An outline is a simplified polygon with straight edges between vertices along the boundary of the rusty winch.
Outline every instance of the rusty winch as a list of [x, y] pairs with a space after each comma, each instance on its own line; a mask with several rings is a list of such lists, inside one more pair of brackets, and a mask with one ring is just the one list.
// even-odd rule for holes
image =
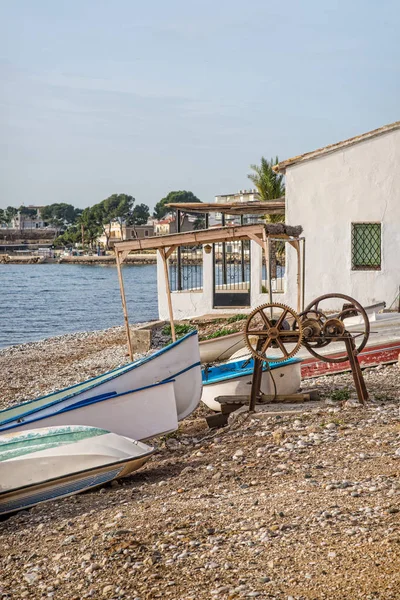
[[[262, 305], [251, 312], [245, 324], [245, 341], [254, 358], [254, 372], [250, 402], [250, 409], [253, 409], [259, 396], [263, 362], [282, 362], [294, 356], [303, 345], [315, 357], [320, 360], [333, 363], [339, 363], [349, 361], [359, 401], [364, 404], [368, 399], [368, 394], [357, 357], [367, 343], [370, 331], [370, 324], [366, 311], [357, 301], [346, 295], [333, 293], [320, 296], [308, 305], [303, 312], [298, 314], [291, 308], [281, 303], [270, 303]], [[345, 355], [338, 357], [328, 356], [323, 349], [331, 344], [340, 342], [344, 345]], [[336, 300], [344, 301], [341, 311], [330, 315], [323, 307], [324, 300]], [[350, 324], [354, 325], [354, 318], [357, 328], [356, 332], [353, 328], [347, 330]], [[275, 352], [270, 356], [271, 348]]]

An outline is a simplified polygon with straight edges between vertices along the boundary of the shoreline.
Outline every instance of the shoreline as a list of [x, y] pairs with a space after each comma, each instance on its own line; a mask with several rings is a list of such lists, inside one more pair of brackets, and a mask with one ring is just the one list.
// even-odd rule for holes
[[[2, 254], [4, 255], [0, 255], [0, 264], [19, 264], [23, 265], [28, 264], [68, 264], [103, 265], [110, 264], [115, 265], [116, 261], [115, 256], [99, 256], [95, 255], [91, 256], [68, 256], [55, 258], [51, 258], [39, 256], [17, 256]], [[130, 255], [125, 259], [124, 264], [131, 265], [138, 265], [157, 264], [157, 258], [155, 254]]]

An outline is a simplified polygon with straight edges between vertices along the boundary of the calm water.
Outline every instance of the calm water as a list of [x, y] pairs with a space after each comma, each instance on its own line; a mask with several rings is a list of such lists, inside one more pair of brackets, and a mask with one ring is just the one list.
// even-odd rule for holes
[[[53, 336], [80, 331], [88, 331], [123, 325], [123, 316], [116, 267], [56, 264], [42, 265], [0, 265], [0, 347], [34, 341]], [[156, 265], [144, 265], [123, 267], [124, 282], [130, 322], [141, 322], [158, 318], [156, 275]]]

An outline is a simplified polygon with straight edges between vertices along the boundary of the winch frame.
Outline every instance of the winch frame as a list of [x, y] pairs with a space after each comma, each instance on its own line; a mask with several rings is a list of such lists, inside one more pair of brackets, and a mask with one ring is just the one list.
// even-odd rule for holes
[[[270, 303], [259, 306], [248, 317], [245, 326], [245, 340], [248, 347], [255, 359], [249, 406], [249, 410], [253, 411], [257, 402], [261, 397], [261, 388], [262, 366], [263, 362], [283, 362], [294, 356], [299, 350], [302, 345], [315, 357], [325, 362], [338, 363], [349, 361], [358, 399], [361, 404], [365, 405], [368, 399], [368, 394], [358, 359], [358, 355], [366, 345], [370, 331], [370, 326], [368, 316], [362, 305], [348, 295], [333, 293], [320, 296], [310, 303], [302, 313], [298, 314], [288, 306], [278, 303]], [[321, 354], [317, 350], [336, 342], [341, 342], [345, 344], [346, 356], [337, 358]], [[326, 314], [320, 308], [320, 303], [328, 299], [338, 299], [346, 301], [341, 311], [335, 314]], [[363, 325], [363, 331], [352, 332], [347, 330], [345, 320], [354, 316], [359, 316]], [[267, 350], [272, 347], [279, 349], [283, 356], [273, 357], [267, 356]], [[294, 347], [289, 350], [288, 345]]]

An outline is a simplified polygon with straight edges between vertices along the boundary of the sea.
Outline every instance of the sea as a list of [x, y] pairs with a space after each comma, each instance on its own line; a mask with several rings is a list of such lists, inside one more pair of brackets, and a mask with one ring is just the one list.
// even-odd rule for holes
[[[0, 265], [0, 348], [40, 340], [46, 338], [75, 332], [99, 330], [124, 324], [117, 270], [114, 265], [92, 265], [46, 264], [14, 265]], [[130, 324], [158, 319], [157, 287], [156, 280], [156, 265], [127, 265], [122, 268]]]

